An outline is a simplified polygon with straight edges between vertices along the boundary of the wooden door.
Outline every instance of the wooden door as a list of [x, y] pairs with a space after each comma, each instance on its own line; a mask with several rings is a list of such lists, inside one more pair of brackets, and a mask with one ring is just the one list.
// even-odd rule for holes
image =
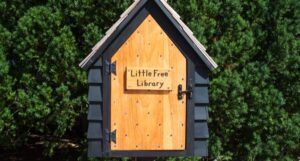
[[[116, 62], [116, 75], [112, 74], [111, 79], [111, 131], [116, 130], [116, 143], [111, 143], [111, 149], [119, 151], [139, 150], [185, 150], [186, 138], [186, 95], [180, 101], [177, 96], [178, 90], [178, 85], [182, 85], [184, 90], [186, 89], [187, 69], [186, 59], [177, 47], [170, 39], [150, 14], [128, 39], [111, 59], [112, 62]], [[170, 69], [171, 88], [164, 90], [126, 90], [126, 68], [145, 68]]]

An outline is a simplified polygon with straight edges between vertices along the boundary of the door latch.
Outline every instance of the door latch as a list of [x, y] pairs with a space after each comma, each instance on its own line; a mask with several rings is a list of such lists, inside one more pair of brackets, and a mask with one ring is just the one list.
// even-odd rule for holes
[[192, 85], [190, 85], [188, 86], [188, 90], [184, 91], [183, 92], [183, 88], [181, 84], [179, 85], [178, 86], [178, 100], [179, 100], [183, 99], [183, 95], [186, 94], [189, 99], [192, 99], [193, 95], [193, 89]]

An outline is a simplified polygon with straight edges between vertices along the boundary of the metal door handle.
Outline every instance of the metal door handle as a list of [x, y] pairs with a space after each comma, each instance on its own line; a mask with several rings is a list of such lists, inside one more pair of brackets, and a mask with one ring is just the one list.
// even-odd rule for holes
[[182, 85], [180, 85], [182, 84], [178, 85], [178, 100], [179, 100], [183, 99], [183, 95], [186, 94], [190, 100], [193, 96], [193, 88], [190, 84], [188, 87], [188, 90], [184, 91], [182, 89]]

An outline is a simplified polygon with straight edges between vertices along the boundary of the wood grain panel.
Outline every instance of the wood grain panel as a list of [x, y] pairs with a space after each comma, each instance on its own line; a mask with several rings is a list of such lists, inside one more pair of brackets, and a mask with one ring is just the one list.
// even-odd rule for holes
[[[116, 69], [118, 74], [111, 76], [111, 131], [117, 130], [116, 143], [111, 145], [112, 150], [185, 150], [186, 120], [186, 98], [179, 100], [177, 98], [177, 87], [181, 83], [186, 90], [186, 59], [153, 18], [150, 14], [122, 46], [112, 58], [112, 62], [117, 61]], [[168, 91], [131, 90], [126, 90], [126, 67], [149, 68], [156, 68], [171, 69], [171, 82], [172, 90]]]

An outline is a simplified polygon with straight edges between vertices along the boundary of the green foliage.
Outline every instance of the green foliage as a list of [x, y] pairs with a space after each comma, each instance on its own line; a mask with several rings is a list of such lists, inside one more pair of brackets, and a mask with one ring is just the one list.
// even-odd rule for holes
[[300, 149], [299, 120], [295, 118], [299, 116], [299, 100], [300, 88], [299, 84], [300, 72], [299, 68], [300, 60], [299, 51], [300, 47], [299, 34], [299, 9], [300, 5], [299, 1], [265, 1], [265, 0], [246, 2], [236, 0], [226, 1], [202, 1], [190, 0], [190, 5], [186, 6], [178, 1], [174, 2], [185, 20], [189, 21], [189, 25], [202, 42], [208, 46], [208, 51], [221, 66], [213, 73], [210, 94], [211, 101], [210, 112], [210, 155], [218, 160], [295, 160], [299, 157]]
[[[229, 0], [225, 1], [213, 0], [189, 0], [185, 1], [169, 0], [170, 4], [176, 9], [200, 41], [208, 48], [208, 53], [219, 63], [219, 68], [213, 72], [210, 91], [210, 160], [297, 160], [300, 156], [300, 80], [300, 54], [300, 1], [296, 0], [276, 1], [264, 0], [251, 1]], [[33, 136], [40, 136], [39, 141], [43, 142], [45, 155], [52, 156], [60, 148], [65, 146], [64, 139], [71, 139], [82, 147], [78, 155], [78, 160], [86, 160], [85, 151], [86, 144], [84, 122], [87, 110], [86, 96], [87, 86], [86, 73], [78, 68], [78, 64], [90, 50], [93, 45], [103, 36], [105, 31], [117, 20], [119, 16], [130, 4], [133, 0], [104, 0], [98, 1], [86, 0], [70, 1], [50, 0], [46, 1], [32, 0], [25, 1], [19, 0], [10, 1], [6, 0], [0, 0], [0, 145], [6, 148], [20, 149], [32, 142]], [[181, 161], [201, 160], [198, 158], [160, 158], [156, 160]]]
[[15, 120], [13, 118], [13, 112], [10, 108], [11, 102], [12, 101], [14, 97], [14, 93], [12, 89], [12, 86], [14, 82], [11, 76], [9, 74], [8, 76], [9, 70], [9, 63], [7, 59], [6, 60], [7, 54], [6, 55], [7, 50], [6, 46], [7, 47], [11, 38], [11, 33], [5, 28], [0, 24], [0, 94], [1, 92], [0, 99], [0, 145], [5, 145], [9, 144], [12, 140], [12, 137], [8, 138], [5, 136], [16, 136], [16, 127], [14, 123]]

